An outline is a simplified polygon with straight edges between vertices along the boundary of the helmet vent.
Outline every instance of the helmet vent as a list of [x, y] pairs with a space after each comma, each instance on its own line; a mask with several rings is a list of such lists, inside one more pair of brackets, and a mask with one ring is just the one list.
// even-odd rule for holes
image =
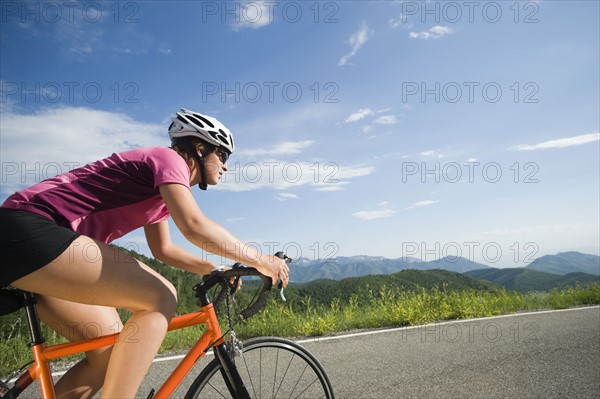
[[214, 124], [209, 120], [202, 116], [198, 114], [193, 114], [193, 116], [203, 121], [204, 123], [205, 124], [212, 128], [215, 128]]
[[219, 129], [219, 134], [217, 134], [217, 138], [222, 142], [224, 142], [229, 145], [230, 143], [230, 142], [227, 137], [226, 133], [221, 129]]
[[182, 115], [177, 114], [177, 119], [184, 124], [186, 124], [189, 122], [186, 119], [181, 116]]
[[205, 127], [203, 123], [198, 119], [195, 117], [191, 115], [187, 115], [187, 116], [190, 120], [201, 128], [203, 128]]

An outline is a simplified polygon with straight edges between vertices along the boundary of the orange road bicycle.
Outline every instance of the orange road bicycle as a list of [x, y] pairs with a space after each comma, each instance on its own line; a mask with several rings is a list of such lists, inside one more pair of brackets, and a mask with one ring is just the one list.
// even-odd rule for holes
[[[258, 312], [265, 306], [272, 283], [271, 279], [262, 275], [255, 269], [236, 264], [232, 269], [216, 271], [205, 277], [203, 282], [194, 286], [195, 295], [200, 301], [200, 311], [174, 317], [167, 330], [172, 331], [200, 324], [206, 324], [206, 330], [168, 377], [158, 391], [151, 390], [148, 398], [167, 398], [172, 395], [197, 362], [212, 348], [215, 356], [197, 376], [186, 394], [185, 398], [311, 398], [334, 398], [334, 394], [325, 370], [310, 352], [294, 342], [282, 338], [268, 337], [251, 339], [243, 343], [236, 338], [230, 313], [232, 298], [242, 276], [260, 276], [260, 285], [250, 303], [240, 314], [240, 319], [245, 320]], [[54, 385], [50, 367], [51, 360], [115, 344], [119, 337], [119, 333], [86, 340], [47, 346], [42, 336], [33, 294], [11, 289], [9, 293], [3, 288], [3, 296], [10, 295], [15, 302], [12, 311], [25, 307], [32, 340], [30, 345], [34, 360], [9, 376], [6, 382], [0, 381], [0, 399], [14, 399], [35, 380], [39, 381], [43, 399], [55, 399]], [[215, 312], [215, 307], [225, 299], [228, 324], [228, 330], [223, 334]], [[292, 261], [281, 253], [276, 255]], [[284, 300], [283, 291], [280, 285], [281, 295]], [[209, 296], [216, 298], [211, 303]], [[224, 339], [229, 332], [229, 339]]]

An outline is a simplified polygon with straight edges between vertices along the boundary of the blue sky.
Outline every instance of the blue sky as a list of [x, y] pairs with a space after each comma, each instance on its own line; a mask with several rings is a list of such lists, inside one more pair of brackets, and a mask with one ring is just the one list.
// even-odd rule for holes
[[[497, 267], [519, 267], [542, 255], [571, 250], [599, 254], [599, 156], [599, 2], [592, 1], [478, 2], [346, 1], [200, 2], [2, 2], [0, 47], [2, 200], [18, 189], [114, 152], [140, 146], [168, 145], [166, 131], [170, 116], [181, 106], [217, 117], [235, 133], [237, 147], [222, 185], [203, 193], [193, 190], [202, 210], [241, 238], [268, 252], [285, 249], [293, 256], [324, 258], [341, 255], [410, 256], [428, 260], [457, 255]], [[119, 243], [147, 253], [141, 230], [120, 238]], [[187, 249], [194, 250], [175, 230], [172, 238]]]

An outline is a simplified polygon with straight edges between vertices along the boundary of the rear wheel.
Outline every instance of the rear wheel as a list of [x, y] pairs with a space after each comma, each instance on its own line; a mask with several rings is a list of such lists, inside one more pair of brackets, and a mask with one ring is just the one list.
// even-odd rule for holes
[[[333, 399], [334, 395], [330, 382], [323, 368], [310, 352], [294, 342], [279, 338], [257, 338], [245, 342], [242, 354], [234, 359], [236, 367], [249, 393], [251, 398], [320, 398]], [[186, 399], [197, 398], [227, 398], [231, 397], [221, 373], [222, 366], [218, 359], [213, 359], [195, 380], [186, 395]]]

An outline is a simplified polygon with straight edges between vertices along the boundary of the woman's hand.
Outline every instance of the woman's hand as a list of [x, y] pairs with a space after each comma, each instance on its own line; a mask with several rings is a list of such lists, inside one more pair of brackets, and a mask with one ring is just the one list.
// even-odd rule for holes
[[[220, 267], [215, 269], [216, 271], [216, 269], [225, 271], [226, 270], [230, 270], [233, 268], [224, 265]], [[239, 281], [237, 286], [236, 291], [238, 291], [241, 289], [242, 285], [243, 282], [241, 277], [238, 278]], [[235, 277], [230, 279], [229, 283], [232, 285], [235, 283]]]
[[266, 256], [262, 255], [261, 267], [257, 268], [261, 273], [267, 276], [272, 278], [273, 285], [276, 285], [278, 277], [280, 278], [285, 288], [288, 284], [289, 278], [289, 267], [286, 262], [282, 259], [274, 256]]

